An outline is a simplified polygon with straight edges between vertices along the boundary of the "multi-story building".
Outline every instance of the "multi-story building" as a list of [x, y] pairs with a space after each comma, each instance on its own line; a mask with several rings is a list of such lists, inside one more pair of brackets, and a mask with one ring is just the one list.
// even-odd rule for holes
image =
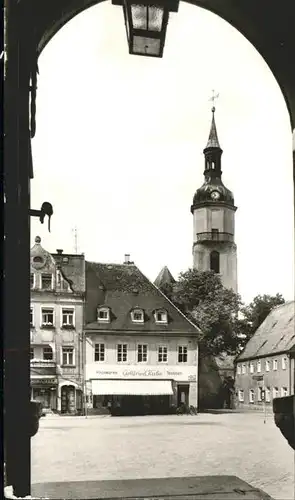
[[144, 276], [135, 265], [127, 260], [123, 265], [86, 262], [85, 340], [87, 397], [89, 406], [97, 409], [107, 407], [124, 414], [163, 413], [169, 412], [172, 406], [177, 407], [182, 403], [188, 406], [197, 407], [198, 369], [198, 328], [194, 325], [163, 295], [161, 291]]
[[271, 408], [273, 398], [281, 397], [295, 394], [295, 327], [294, 322], [295, 312], [294, 307], [295, 303], [290, 301], [273, 309], [249, 341], [241, 354], [236, 361], [236, 371], [235, 384], [236, 390], [237, 406], [241, 408], [260, 407], [265, 404]]
[[63, 250], [57, 250], [57, 254], [51, 254], [42, 247], [40, 237], [36, 237], [35, 244], [31, 250], [31, 363], [31, 381], [32, 399], [41, 400], [45, 408], [62, 413], [70, 413], [74, 414], [81, 411], [83, 399], [83, 344], [82, 340], [85, 287], [85, 261], [83, 255], [63, 254]]

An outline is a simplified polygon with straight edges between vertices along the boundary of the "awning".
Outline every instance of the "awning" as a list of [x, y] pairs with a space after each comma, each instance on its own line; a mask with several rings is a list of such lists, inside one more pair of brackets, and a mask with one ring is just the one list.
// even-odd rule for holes
[[92, 380], [92, 394], [95, 395], [172, 395], [173, 393], [171, 381], [165, 380], [158, 381], [152, 380]]

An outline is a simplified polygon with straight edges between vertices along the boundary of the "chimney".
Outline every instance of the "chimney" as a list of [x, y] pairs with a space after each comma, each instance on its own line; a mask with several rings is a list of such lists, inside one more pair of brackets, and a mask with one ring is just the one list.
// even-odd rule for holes
[[124, 264], [129, 264], [130, 262], [130, 254], [125, 254], [124, 257]]
[[63, 249], [57, 249], [56, 251], [58, 255], [61, 255], [63, 253]]

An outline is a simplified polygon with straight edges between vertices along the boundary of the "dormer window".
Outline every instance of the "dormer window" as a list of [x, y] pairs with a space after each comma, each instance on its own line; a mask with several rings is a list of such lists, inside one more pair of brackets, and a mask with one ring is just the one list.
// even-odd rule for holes
[[108, 307], [99, 307], [97, 310], [97, 321], [100, 322], [109, 322], [110, 320], [110, 311]]
[[164, 324], [168, 322], [168, 318], [167, 311], [165, 310], [156, 310], [154, 315], [156, 323], [159, 323]]
[[144, 313], [142, 309], [138, 308], [131, 310], [131, 318], [133, 322], [139, 323], [143, 323], [144, 321]]

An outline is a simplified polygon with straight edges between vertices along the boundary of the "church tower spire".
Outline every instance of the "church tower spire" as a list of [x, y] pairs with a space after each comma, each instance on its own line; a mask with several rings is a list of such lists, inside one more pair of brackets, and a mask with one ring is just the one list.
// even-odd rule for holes
[[[234, 198], [232, 192], [226, 188], [222, 181], [221, 158], [223, 152], [220, 146], [215, 119], [215, 107], [213, 106], [210, 132], [206, 147], [203, 151], [205, 163], [204, 176], [204, 183], [195, 193], [191, 210], [194, 221], [193, 248], [193, 266], [201, 271], [212, 270], [221, 275], [222, 282], [225, 287], [230, 288], [237, 292], [237, 258], [236, 245], [234, 240], [235, 232], [235, 212], [237, 208], [234, 204]], [[217, 97], [214, 95], [212, 101]]]

